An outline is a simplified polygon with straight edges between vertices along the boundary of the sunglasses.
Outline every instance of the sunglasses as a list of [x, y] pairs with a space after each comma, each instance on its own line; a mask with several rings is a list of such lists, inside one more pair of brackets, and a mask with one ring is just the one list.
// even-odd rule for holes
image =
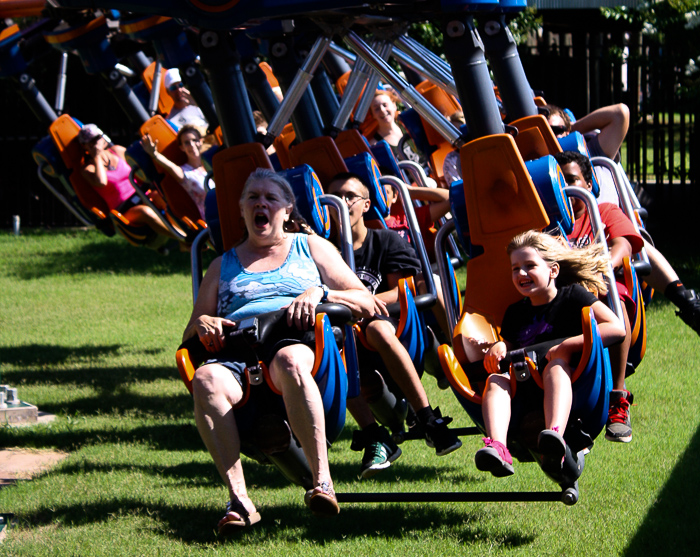
[[567, 129], [566, 126], [562, 126], [560, 125], [558, 126], [550, 126], [555, 136], [563, 135], [563, 134], [567, 133]]
[[184, 84], [181, 82], [177, 82], [172, 84], [168, 87], [168, 91], [172, 91], [171, 92], [181, 88], [184, 88]]
[[349, 208], [354, 207], [355, 203], [361, 200], [367, 199], [367, 198], [357, 194], [350, 192], [343, 194], [336, 194], [344, 201], [345, 201]]

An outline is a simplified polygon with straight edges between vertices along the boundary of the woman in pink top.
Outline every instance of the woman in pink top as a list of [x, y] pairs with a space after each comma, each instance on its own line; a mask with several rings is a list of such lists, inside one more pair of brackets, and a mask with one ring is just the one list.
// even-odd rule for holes
[[125, 150], [123, 146], [113, 145], [98, 127], [94, 124], [86, 124], [79, 133], [78, 140], [86, 151], [83, 167], [81, 169], [82, 174], [88, 182], [106, 202], [110, 210], [117, 209], [131, 224], [147, 226], [157, 233], [174, 238], [179, 240], [161, 220], [151, 207], [143, 204], [129, 180], [130, 168], [124, 157]]

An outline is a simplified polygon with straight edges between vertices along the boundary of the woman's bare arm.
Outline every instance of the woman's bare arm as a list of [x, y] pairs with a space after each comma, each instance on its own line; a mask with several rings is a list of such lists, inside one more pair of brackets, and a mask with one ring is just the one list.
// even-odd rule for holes
[[334, 245], [324, 239], [317, 236], [308, 236], [308, 242], [312, 256], [319, 270], [323, 281], [329, 288], [328, 301], [348, 306], [357, 317], [368, 317], [374, 314], [374, 301], [372, 296], [342, 258]]
[[185, 176], [184, 172], [181, 167], [173, 162], [158, 151], [158, 140], [153, 141], [150, 135], [146, 134], [141, 140], [141, 144], [145, 152], [161, 165], [170, 176], [180, 183], [184, 180]]

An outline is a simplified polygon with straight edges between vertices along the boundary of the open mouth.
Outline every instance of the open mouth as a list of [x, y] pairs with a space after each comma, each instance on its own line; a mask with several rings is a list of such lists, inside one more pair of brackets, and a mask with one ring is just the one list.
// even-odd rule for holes
[[533, 285], [533, 281], [529, 279], [523, 279], [519, 281], [519, 283], [520, 287], [525, 288], [527, 288]]
[[259, 213], [254, 216], [254, 222], [256, 226], [262, 228], [266, 226], [269, 222], [269, 221], [268, 217], [264, 214]]

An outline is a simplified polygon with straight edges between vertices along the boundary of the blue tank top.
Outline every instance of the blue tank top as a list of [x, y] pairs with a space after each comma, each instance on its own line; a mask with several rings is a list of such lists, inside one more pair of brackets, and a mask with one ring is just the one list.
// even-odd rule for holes
[[321, 285], [320, 274], [310, 253], [306, 234], [294, 234], [289, 253], [285, 261], [279, 268], [262, 272], [248, 272], [242, 265], [237, 256], [235, 248], [229, 250], [222, 256], [218, 296], [217, 314], [228, 319], [237, 320], [252, 316], [277, 310], [289, 304], [300, 294], [310, 287]]

